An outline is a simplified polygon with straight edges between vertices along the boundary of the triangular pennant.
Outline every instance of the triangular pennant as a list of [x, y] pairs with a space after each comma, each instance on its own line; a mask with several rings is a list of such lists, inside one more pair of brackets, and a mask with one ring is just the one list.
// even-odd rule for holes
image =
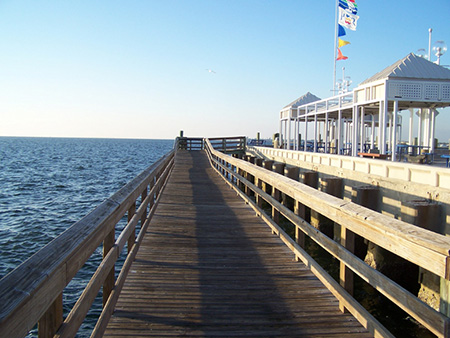
[[350, 44], [350, 42], [348, 41], [343, 40], [340, 38], [338, 38], [338, 48], [342, 48], [340, 47], [344, 46], [348, 44]]
[[344, 60], [348, 59], [348, 57], [343, 55], [339, 48], [338, 49], [338, 56], [336, 60]]
[[339, 37], [347, 35], [346, 34], [345, 28], [341, 25], [339, 23], [338, 27], [339, 25], [338, 30], [338, 35]]

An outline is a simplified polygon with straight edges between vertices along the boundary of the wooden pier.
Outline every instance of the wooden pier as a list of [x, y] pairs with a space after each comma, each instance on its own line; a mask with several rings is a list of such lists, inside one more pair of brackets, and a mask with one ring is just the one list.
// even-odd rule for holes
[[211, 167], [204, 151], [179, 151], [176, 157], [174, 168], [129, 274], [105, 333], [104, 337], [160, 337], [173, 336], [208, 337], [373, 337], [348, 313], [341, 313], [337, 300], [303, 263], [295, 261], [293, 254], [256, 214], [223, 180], [218, 180], [218, 175]]
[[[25, 337], [38, 323], [38, 338], [75, 337], [99, 294], [103, 297], [102, 309], [90, 337], [163, 337], [167, 336], [220, 337], [394, 337], [353, 295], [356, 275], [380, 297], [384, 297], [437, 337], [450, 337], [450, 238], [433, 231], [408, 223], [406, 215], [401, 220], [346, 199], [330, 189], [317, 189], [318, 168], [324, 172], [323, 182], [332, 185], [345, 178], [346, 182], [339, 185], [341, 190], [348, 190], [355, 177], [364, 176], [368, 181], [380, 176], [380, 188], [391, 187], [384, 196], [391, 196], [393, 183], [399, 180], [399, 169], [392, 165], [386, 170], [384, 161], [358, 158], [345, 159], [326, 154], [324, 159], [307, 161], [309, 154], [276, 149], [246, 148], [244, 137], [210, 139], [194, 138], [178, 138], [172, 150], [9, 274], [0, 280], [0, 337]], [[434, 307], [423, 302], [413, 293], [361, 259], [356, 244], [362, 240], [400, 260], [406, 261], [438, 282], [439, 307]], [[91, 257], [99, 263], [75, 304], [67, 304], [64, 294], [67, 286]], [[340, 274], [334, 278], [308, 252], [310, 244], [322, 247]], [[447, 173], [431, 171], [432, 187], [444, 202], [449, 200]], [[413, 167], [407, 167], [407, 195], [416, 196], [421, 189]], [[320, 227], [322, 220], [332, 224], [332, 230]], [[125, 217], [127, 225], [118, 226]]]

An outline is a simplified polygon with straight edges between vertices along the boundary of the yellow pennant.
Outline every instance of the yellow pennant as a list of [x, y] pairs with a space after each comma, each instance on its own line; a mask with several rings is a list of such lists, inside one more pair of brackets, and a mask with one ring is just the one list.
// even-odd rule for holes
[[339, 48], [348, 44], [350, 44], [350, 42], [343, 40], [340, 38], [338, 38], [338, 48]]

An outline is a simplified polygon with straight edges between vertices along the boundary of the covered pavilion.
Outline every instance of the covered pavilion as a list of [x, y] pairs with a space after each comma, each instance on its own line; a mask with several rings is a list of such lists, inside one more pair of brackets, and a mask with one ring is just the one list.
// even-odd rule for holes
[[[437, 109], [450, 106], [450, 70], [411, 53], [404, 58], [364, 81], [352, 91], [321, 100], [310, 92], [280, 110], [280, 132], [283, 148], [288, 149], [354, 155], [366, 153], [378, 153], [384, 155], [390, 155], [393, 162], [403, 150], [412, 154], [421, 152], [434, 153], [435, 143], [435, 123], [438, 113]], [[401, 111], [409, 111], [409, 131], [408, 144], [400, 144], [402, 127]], [[414, 137], [413, 128], [415, 114], [418, 118], [417, 136]], [[313, 136], [308, 135], [308, 129], [312, 131]], [[303, 143], [300, 134], [305, 136]], [[308, 138], [313, 142], [307, 142]]]

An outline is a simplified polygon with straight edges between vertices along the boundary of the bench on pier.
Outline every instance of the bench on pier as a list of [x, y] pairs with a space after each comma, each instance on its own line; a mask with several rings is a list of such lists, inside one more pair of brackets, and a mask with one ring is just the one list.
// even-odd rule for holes
[[359, 151], [358, 156], [363, 157], [373, 158], [376, 159], [376, 158], [381, 159], [387, 159], [388, 157], [388, 155], [386, 154], [372, 153], [368, 153], [360, 152]]

